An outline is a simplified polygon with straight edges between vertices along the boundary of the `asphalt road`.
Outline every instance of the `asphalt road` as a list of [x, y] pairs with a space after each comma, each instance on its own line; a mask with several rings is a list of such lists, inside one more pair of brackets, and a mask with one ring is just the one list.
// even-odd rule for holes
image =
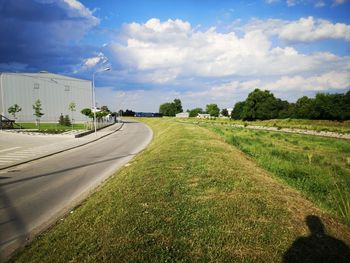
[[2, 259], [26, 243], [39, 233], [58, 220], [88, 196], [93, 189], [130, 160], [151, 141], [152, 131], [146, 125], [136, 122], [127, 122], [121, 130], [96, 142], [46, 158], [0, 172], [0, 254]]

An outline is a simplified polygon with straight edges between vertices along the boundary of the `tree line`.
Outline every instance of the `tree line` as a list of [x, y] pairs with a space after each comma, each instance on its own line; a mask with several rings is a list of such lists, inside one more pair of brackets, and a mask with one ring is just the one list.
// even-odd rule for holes
[[[320, 93], [316, 94], [315, 98], [310, 98], [306, 96], [301, 97], [294, 103], [290, 103], [287, 101], [276, 98], [272, 92], [265, 90], [256, 89], [249, 94], [245, 101], [237, 102], [234, 106], [230, 116], [227, 109], [222, 109], [221, 112], [217, 104], [207, 104], [205, 111], [201, 108], [196, 108], [186, 111], [189, 113], [189, 117], [196, 117], [200, 114], [206, 113], [213, 117], [217, 117], [221, 114], [223, 116], [250, 121], [257, 120], [280, 119], [288, 118], [305, 119], [338, 120], [350, 120], [350, 90], [343, 94], [341, 93], [332, 94], [326, 93]], [[164, 116], [173, 116], [183, 111], [180, 99], [175, 99], [174, 101], [161, 104], [158, 111]]]
[[236, 103], [230, 117], [234, 119], [251, 120], [283, 119], [286, 118], [309, 119], [336, 120], [350, 120], [350, 90], [343, 94], [339, 93], [335, 94], [321, 93], [316, 94], [315, 98], [310, 98], [306, 96], [301, 97], [294, 103], [289, 103], [289, 102], [275, 97], [274, 94], [267, 90], [263, 91], [259, 89], [256, 89], [250, 93], [245, 101]]

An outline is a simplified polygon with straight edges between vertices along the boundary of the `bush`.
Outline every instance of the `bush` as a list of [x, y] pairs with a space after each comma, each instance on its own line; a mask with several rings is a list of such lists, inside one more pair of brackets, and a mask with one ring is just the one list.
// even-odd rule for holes
[[64, 120], [64, 125], [67, 126], [71, 126], [71, 122], [69, 116], [67, 115], [65, 115]]
[[64, 116], [61, 114], [58, 121], [60, 123], [58, 124], [64, 126], [65, 124]]

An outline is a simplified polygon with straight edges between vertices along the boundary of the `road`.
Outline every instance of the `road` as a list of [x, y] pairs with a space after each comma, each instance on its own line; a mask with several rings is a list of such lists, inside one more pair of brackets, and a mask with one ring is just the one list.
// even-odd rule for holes
[[130, 160], [152, 140], [152, 131], [146, 125], [136, 122], [126, 122], [122, 129], [96, 142], [46, 158], [6, 170], [0, 172], [0, 254], [2, 259], [19, 247], [26, 243], [39, 233], [58, 220], [88, 196], [93, 189]]

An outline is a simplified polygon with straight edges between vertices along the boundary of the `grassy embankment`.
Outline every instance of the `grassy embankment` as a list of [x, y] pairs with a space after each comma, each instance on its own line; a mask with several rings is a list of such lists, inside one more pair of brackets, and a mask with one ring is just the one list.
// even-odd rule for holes
[[340, 217], [350, 226], [350, 141], [301, 135], [262, 131], [253, 131], [248, 129], [227, 127], [223, 126], [205, 126], [209, 128], [224, 137], [227, 142], [238, 148], [255, 160], [263, 167], [279, 177], [293, 187], [298, 189], [315, 202], [321, 207]]
[[[145, 122], [151, 126], [154, 132], [154, 139], [148, 148], [134, 159], [130, 164], [112, 177], [75, 211], [38, 239], [13, 260], [20, 262], [138, 262], [143, 261], [154, 262], [177, 261], [191, 262], [198, 261], [279, 262], [298, 236], [309, 234], [304, 220], [307, 215], [316, 215], [320, 217], [328, 233], [334, 237], [350, 243], [350, 229], [336, 219], [324, 213], [301, 195], [276, 179], [239, 150], [223, 141], [220, 136], [207, 129], [190, 124], [177, 123], [171, 120], [147, 119]], [[323, 251], [314, 240], [312, 246], [304, 251], [303, 258]]]
[[323, 131], [343, 133], [350, 133], [350, 121], [342, 121], [317, 120], [295, 119], [278, 119], [268, 120], [258, 121], [260, 120], [254, 121], [250, 121], [234, 120], [222, 118], [218, 118], [209, 120], [195, 118], [183, 119], [190, 122], [210, 123], [231, 124], [247, 125], [272, 127], [283, 128], [291, 128], [298, 129], [313, 130], [318, 132]]

